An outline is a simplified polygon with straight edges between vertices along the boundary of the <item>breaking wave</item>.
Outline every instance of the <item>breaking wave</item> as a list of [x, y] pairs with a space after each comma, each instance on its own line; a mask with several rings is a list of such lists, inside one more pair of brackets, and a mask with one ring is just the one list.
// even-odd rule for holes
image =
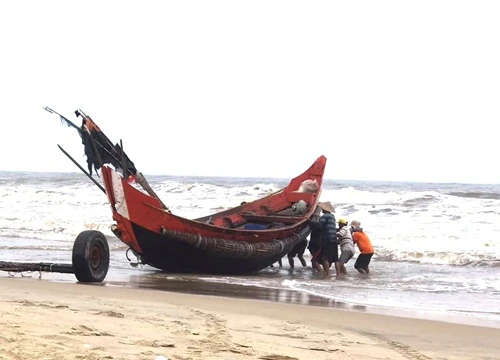
[[479, 199], [483, 199], [500, 200], [500, 193], [492, 192], [450, 192], [449, 195], [454, 196], [465, 198]]
[[[459, 265], [496, 259], [482, 258], [479, 254], [497, 254], [500, 250], [500, 226], [498, 219], [500, 203], [495, 200], [500, 197], [500, 186], [481, 187], [456, 184], [448, 185], [400, 183], [340, 182], [326, 181], [321, 199], [332, 201], [336, 206], [336, 216], [360, 220], [369, 232], [380, 259], [388, 261], [413, 261]], [[93, 229], [101, 231], [106, 235], [113, 236], [110, 227], [112, 219], [106, 196], [102, 193], [81, 174], [30, 174], [0, 173], [0, 236], [48, 240], [52, 239], [71, 240], [83, 230]], [[154, 190], [175, 214], [192, 219], [204, 216], [239, 205], [243, 201], [251, 201], [279, 190], [288, 182], [277, 179], [252, 179], [155, 176], [149, 179]], [[447, 248], [464, 254], [456, 255], [445, 253]]]
[[464, 266], [485, 267], [500, 268], [500, 257], [498, 254], [490, 253], [458, 253], [448, 252], [426, 251], [403, 251], [382, 249], [376, 252], [374, 258], [380, 261], [388, 261], [409, 262], [426, 264], [447, 265]]
[[428, 194], [421, 196], [416, 196], [418, 197], [408, 199], [403, 201], [401, 205], [405, 207], [409, 207], [424, 206], [440, 201], [439, 197], [434, 195]]

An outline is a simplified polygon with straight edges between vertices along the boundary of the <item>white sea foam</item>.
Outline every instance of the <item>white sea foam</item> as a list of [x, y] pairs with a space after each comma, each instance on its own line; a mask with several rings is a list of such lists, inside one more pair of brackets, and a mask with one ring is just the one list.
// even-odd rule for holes
[[[412, 309], [420, 311], [454, 311], [458, 313], [464, 313], [474, 311], [480, 312], [482, 317], [496, 320], [500, 320], [500, 316], [496, 315], [498, 305], [498, 290], [500, 283], [494, 275], [481, 277], [482, 273], [474, 273], [458, 274], [449, 273], [440, 278], [435, 276], [435, 269], [427, 274], [427, 269], [423, 269], [424, 275], [416, 275], [410, 270], [406, 273], [393, 272], [389, 274], [384, 271], [368, 279], [361, 280], [351, 276], [343, 281], [311, 281], [306, 279], [296, 280], [282, 279], [282, 286], [295, 291], [304, 292], [312, 296], [317, 296], [343, 303], [388, 308]], [[393, 269], [403, 270], [399, 265]], [[408, 273], [413, 275], [405, 277]]]
[[[481, 193], [460, 188], [454, 192], [463, 196], [451, 195], [442, 189], [421, 189], [410, 186], [386, 186], [383, 190], [364, 184], [360, 185], [324, 185], [322, 200], [329, 200], [336, 204], [336, 216], [359, 220], [372, 241], [379, 259], [440, 264], [464, 265], [500, 259], [500, 201], [495, 193]], [[56, 239], [72, 241], [79, 232], [88, 229], [97, 229], [110, 236], [111, 213], [106, 196], [84, 178], [78, 180], [59, 177], [52, 182], [49, 175], [39, 182], [35, 176], [25, 177], [17, 185], [15, 175], [0, 184], [0, 236], [25, 237], [37, 239]], [[183, 180], [163, 179], [150, 181], [156, 192], [175, 214], [193, 219], [239, 205], [243, 201], [251, 201], [280, 189], [286, 182], [223, 179], [187, 181]]]
[[63, 239], [72, 238], [85, 229], [95, 229], [103, 231], [106, 235], [112, 235], [110, 228], [111, 223], [109, 206], [105, 195], [94, 187], [83, 184], [76, 186], [57, 187], [51, 186], [33, 186], [23, 185], [16, 187], [1, 187], [0, 195], [2, 202], [0, 209], [0, 235], [4, 236], [23, 237], [42, 239]]
[[434, 263], [463, 264], [482, 259], [500, 259], [500, 226], [498, 221], [500, 212], [500, 204], [499, 200], [457, 197], [433, 191], [372, 192], [362, 191], [349, 187], [338, 189], [328, 189], [323, 191], [323, 198], [332, 199], [337, 204], [336, 215], [340, 217], [346, 217], [350, 220], [360, 220], [365, 230], [372, 240], [377, 252], [382, 252], [386, 259], [430, 262]]

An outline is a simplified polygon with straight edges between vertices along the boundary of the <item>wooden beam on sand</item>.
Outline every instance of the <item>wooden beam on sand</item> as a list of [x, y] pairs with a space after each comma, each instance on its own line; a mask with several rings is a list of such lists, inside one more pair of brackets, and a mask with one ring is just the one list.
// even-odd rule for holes
[[14, 262], [8, 262], [0, 261], [0, 271], [15, 272], [33, 271], [44, 272], [48, 272], [67, 273], [74, 274], [73, 264], [49, 263], [36, 263]]

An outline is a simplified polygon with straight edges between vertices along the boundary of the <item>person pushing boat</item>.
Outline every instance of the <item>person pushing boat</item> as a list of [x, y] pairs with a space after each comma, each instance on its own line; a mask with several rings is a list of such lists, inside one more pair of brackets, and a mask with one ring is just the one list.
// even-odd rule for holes
[[354, 266], [360, 273], [367, 274], [369, 273], [369, 265], [372, 257], [374, 253], [374, 249], [369, 238], [366, 234], [361, 227], [361, 223], [354, 219], [351, 223], [352, 238], [354, 243], [357, 244], [360, 251], [360, 254], [357, 259]]
[[341, 274], [347, 274], [346, 270], [345, 265], [354, 255], [354, 245], [352, 236], [349, 228], [347, 219], [341, 218], [338, 222], [339, 226], [339, 230], [337, 233], [339, 244], [341, 250], [341, 254], [339, 259]]
[[340, 275], [340, 265], [338, 259], [338, 254], [337, 225], [335, 217], [333, 214], [335, 210], [334, 206], [329, 202], [321, 202], [317, 205], [322, 209], [322, 215], [319, 220], [315, 220], [314, 218], [310, 219], [309, 222], [311, 229], [321, 229], [321, 261], [324, 273], [327, 277], [329, 274], [329, 270], [332, 264], [335, 264], [336, 275]]

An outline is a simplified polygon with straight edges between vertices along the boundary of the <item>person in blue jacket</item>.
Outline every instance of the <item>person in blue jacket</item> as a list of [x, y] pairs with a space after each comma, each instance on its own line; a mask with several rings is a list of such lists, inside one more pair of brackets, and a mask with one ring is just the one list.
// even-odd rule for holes
[[317, 204], [322, 211], [322, 216], [318, 219], [320, 220], [310, 219], [309, 222], [311, 229], [321, 229], [321, 262], [325, 276], [328, 276], [331, 265], [335, 263], [336, 276], [341, 275], [338, 255], [337, 223], [334, 215], [335, 209], [333, 205], [329, 202], [321, 202]]

